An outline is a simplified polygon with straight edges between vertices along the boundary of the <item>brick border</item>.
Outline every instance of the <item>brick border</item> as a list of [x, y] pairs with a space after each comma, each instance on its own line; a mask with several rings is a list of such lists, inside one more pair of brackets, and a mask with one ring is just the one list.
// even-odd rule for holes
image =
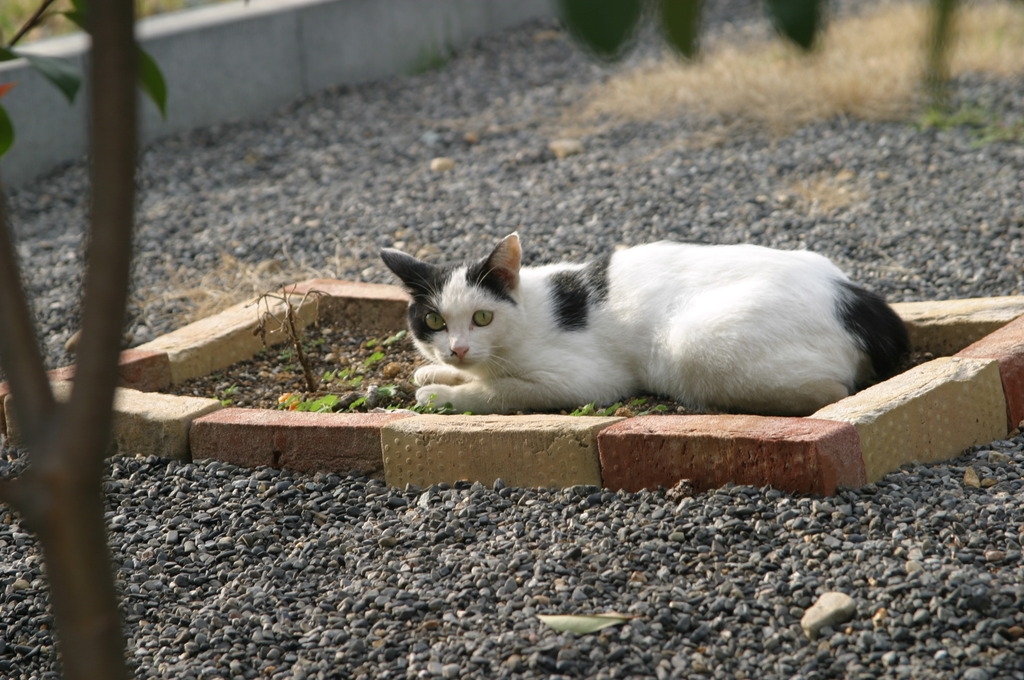
[[835, 493], [837, 488], [862, 486], [865, 482], [865, 468], [856, 429], [850, 424], [810, 418], [763, 417], [746, 415], [682, 416], [665, 415], [631, 418], [602, 430], [598, 437], [603, 480], [606, 486], [633, 491], [660, 486], [671, 487], [682, 479], [688, 479], [698, 491], [730, 483], [767, 485], [792, 491], [825, 495]]
[[[562, 486], [599, 483], [609, 488], [632, 490], [672, 485], [686, 478], [697, 488], [712, 488], [729, 482], [771, 486], [790, 491], [825, 495], [875, 480], [907, 463], [953, 458], [968, 446], [1000, 438], [1024, 422], [1024, 296], [893, 304], [907, 324], [914, 348], [954, 356], [937, 359], [829, 406], [807, 418], [743, 416], [662, 416], [625, 419], [560, 416], [434, 416], [409, 414], [316, 414], [224, 408], [215, 400], [195, 400], [192, 407], [182, 408], [188, 397], [144, 394], [251, 356], [263, 346], [252, 334], [256, 316], [252, 302], [241, 304], [122, 353], [116, 440], [118, 451], [155, 453], [187, 459], [209, 457], [241, 465], [267, 465], [303, 471], [358, 472], [382, 476], [390, 485], [428, 484], [464, 478], [491, 484], [498, 477], [517, 485]], [[385, 330], [404, 327], [407, 299], [400, 287], [316, 278], [288, 287], [296, 295], [319, 290], [324, 296], [299, 310], [303, 323], [319, 320]], [[0, 383], [0, 434], [17, 436], [7, 431], [8, 386]], [[73, 366], [50, 372], [54, 381], [73, 379]]]

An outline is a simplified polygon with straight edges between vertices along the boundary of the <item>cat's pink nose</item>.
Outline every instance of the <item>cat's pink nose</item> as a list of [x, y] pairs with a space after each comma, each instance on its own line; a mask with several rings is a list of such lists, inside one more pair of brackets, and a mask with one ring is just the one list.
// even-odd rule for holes
[[452, 353], [457, 356], [460, 360], [464, 359], [469, 350], [469, 346], [452, 346]]

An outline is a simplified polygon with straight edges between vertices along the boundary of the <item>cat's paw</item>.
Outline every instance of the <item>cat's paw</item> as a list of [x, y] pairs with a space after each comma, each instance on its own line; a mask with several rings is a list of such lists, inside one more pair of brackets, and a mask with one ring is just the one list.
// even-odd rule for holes
[[440, 384], [429, 384], [417, 389], [416, 394], [417, 405], [421, 407], [430, 408], [439, 410], [450, 409], [458, 410], [456, 406], [457, 394], [456, 388], [452, 386]]
[[471, 378], [468, 374], [452, 366], [436, 364], [430, 364], [419, 368], [414, 372], [413, 379], [415, 384], [423, 386], [446, 385], [459, 385], [468, 382]]

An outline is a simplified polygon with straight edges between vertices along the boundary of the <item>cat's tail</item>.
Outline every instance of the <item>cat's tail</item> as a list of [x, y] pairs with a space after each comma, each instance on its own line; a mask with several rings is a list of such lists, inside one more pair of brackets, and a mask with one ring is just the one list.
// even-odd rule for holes
[[846, 329], [855, 337], [870, 359], [876, 378], [883, 380], [895, 374], [910, 351], [909, 337], [904, 322], [881, 296], [847, 281], [842, 281], [837, 302], [840, 319]]

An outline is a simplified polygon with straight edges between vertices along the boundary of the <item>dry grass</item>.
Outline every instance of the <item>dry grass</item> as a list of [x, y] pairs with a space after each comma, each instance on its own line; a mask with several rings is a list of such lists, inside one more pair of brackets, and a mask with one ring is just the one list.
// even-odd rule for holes
[[[761, 40], [737, 47], [736, 43], [712, 45], [697, 64], [684, 64], [669, 55], [615, 76], [594, 91], [584, 105], [575, 124], [592, 123], [600, 119], [652, 120], [671, 116], [682, 110], [762, 124], [781, 133], [812, 121], [845, 115], [874, 120], [902, 119], [915, 110], [919, 100], [927, 16], [920, 4], [887, 4], [858, 17], [833, 22], [825, 36], [822, 50], [806, 56], [778, 41]], [[1024, 73], [1024, 5], [995, 2], [965, 5], [959, 18], [957, 40], [951, 53], [951, 74], [977, 71], [1003, 75]]]
[[834, 174], [822, 174], [803, 179], [796, 180], [789, 188], [788, 194], [796, 199], [805, 209], [808, 214], [814, 216], [829, 216], [864, 200], [866, 193], [857, 187], [855, 174], [847, 169]]
[[221, 254], [218, 267], [200, 276], [188, 268], [176, 269], [169, 266], [166, 277], [158, 288], [138, 291], [136, 296], [139, 305], [145, 307], [155, 306], [169, 310], [177, 326], [209, 316], [235, 304], [255, 298], [264, 293], [279, 289], [284, 285], [324, 276], [323, 272], [289, 261], [285, 263], [274, 260], [267, 260], [256, 263], [245, 262], [227, 254]]

